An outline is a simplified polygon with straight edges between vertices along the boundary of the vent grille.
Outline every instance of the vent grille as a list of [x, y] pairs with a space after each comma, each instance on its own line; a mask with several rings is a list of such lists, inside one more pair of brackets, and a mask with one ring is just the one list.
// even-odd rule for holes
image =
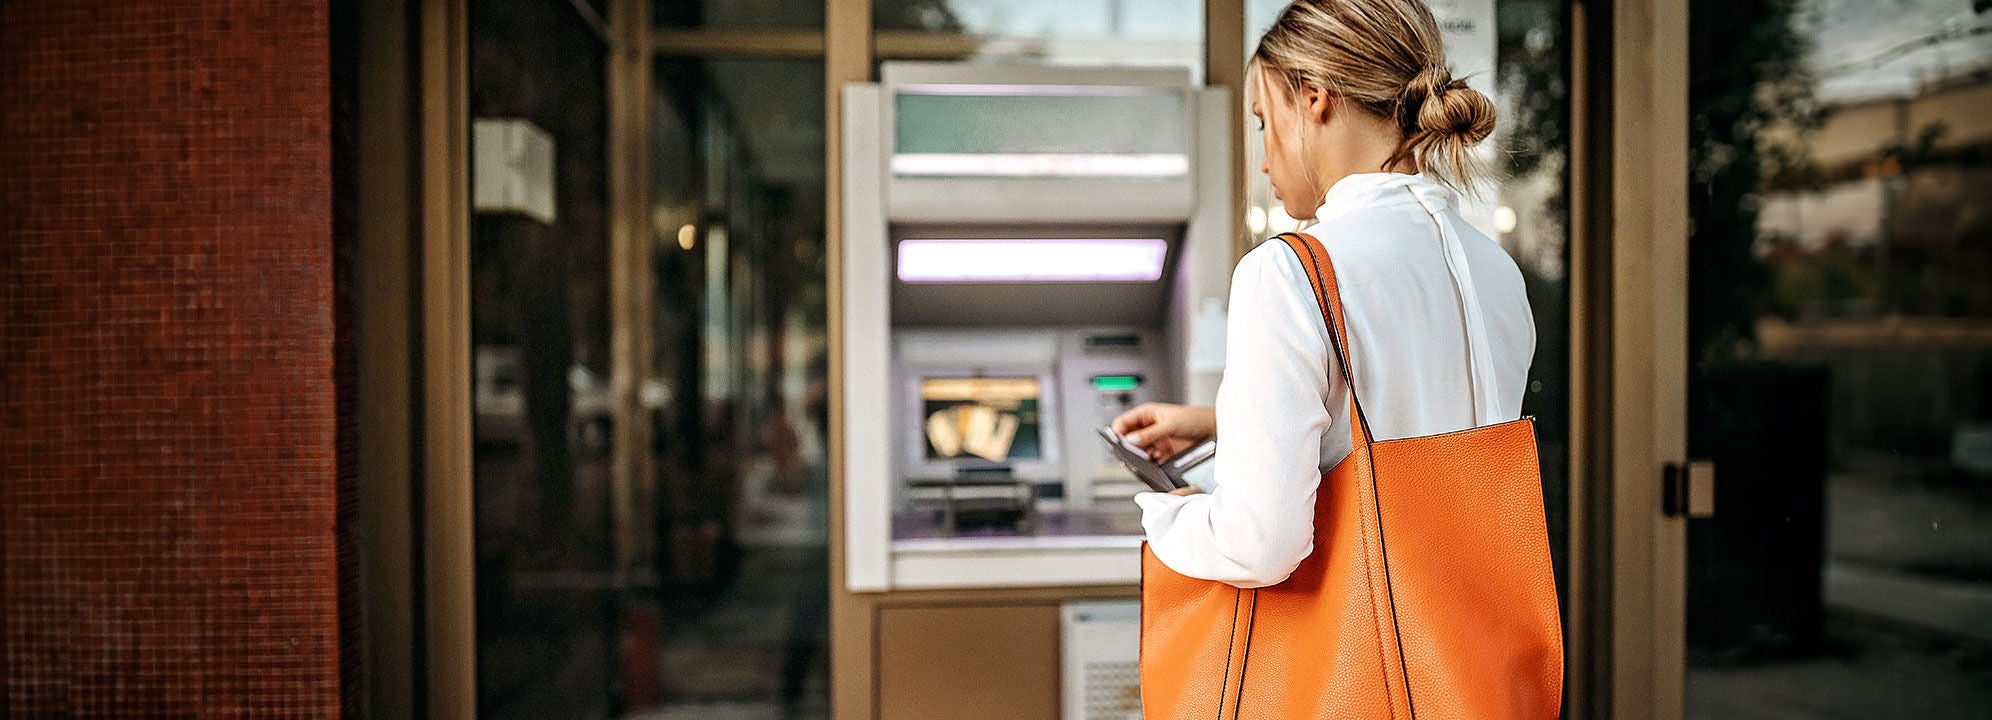
[[1076, 720], [1133, 720], [1141, 717], [1139, 686], [1139, 634], [1140, 606], [1137, 600], [1067, 602], [1062, 609], [1062, 643], [1064, 695], [1063, 717]]

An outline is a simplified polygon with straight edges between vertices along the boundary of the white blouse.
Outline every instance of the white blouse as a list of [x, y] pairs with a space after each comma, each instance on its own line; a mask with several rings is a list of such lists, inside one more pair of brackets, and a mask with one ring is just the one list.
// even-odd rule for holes
[[[1347, 176], [1328, 189], [1310, 232], [1324, 244], [1333, 262], [1347, 321], [1352, 367], [1374, 438], [1383, 439], [1442, 433], [1519, 418], [1536, 336], [1520, 269], [1496, 243], [1461, 219], [1455, 193], [1424, 175], [1371, 173]], [[1312, 551], [1313, 512], [1320, 476], [1351, 452], [1349, 398], [1320, 311], [1301, 263], [1283, 241], [1267, 241], [1247, 254], [1234, 270], [1229, 301], [1225, 375], [1215, 399], [1219, 449], [1213, 493], [1180, 496], [1148, 491], [1136, 495], [1150, 547], [1165, 565], [1185, 575], [1251, 588], [1279, 583]]]

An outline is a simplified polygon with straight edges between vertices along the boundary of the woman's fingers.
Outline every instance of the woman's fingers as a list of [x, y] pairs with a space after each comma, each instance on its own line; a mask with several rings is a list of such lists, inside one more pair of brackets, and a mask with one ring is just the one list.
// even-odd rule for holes
[[1110, 428], [1130, 443], [1141, 448], [1154, 458], [1168, 457], [1194, 444], [1197, 440], [1211, 435], [1213, 431], [1203, 409], [1162, 403], [1144, 403], [1121, 414], [1112, 421]]
[[1129, 442], [1147, 450], [1153, 455], [1178, 436], [1186, 435], [1181, 407], [1163, 403], [1145, 403], [1123, 413], [1113, 421], [1112, 428]]
[[1195, 443], [1187, 438], [1172, 436], [1158, 436], [1149, 443], [1140, 445], [1150, 458], [1157, 460], [1173, 456]]
[[1130, 437], [1130, 441], [1138, 442], [1135, 438], [1134, 431], [1155, 424], [1158, 420], [1155, 403], [1145, 403], [1122, 413], [1112, 421], [1111, 428], [1115, 433]]

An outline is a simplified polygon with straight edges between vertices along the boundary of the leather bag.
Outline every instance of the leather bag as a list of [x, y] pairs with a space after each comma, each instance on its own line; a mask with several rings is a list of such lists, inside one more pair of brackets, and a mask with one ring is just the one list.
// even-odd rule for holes
[[[1283, 583], [1252, 589], [1183, 576], [1163, 565], [1145, 542], [1142, 547], [1140, 682], [1145, 717], [1150, 720], [1299, 718], [1545, 720], [1559, 716], [1562, 678], [1562, 645], [1532, 418], [1495, 423], [1452, 433], [1375, 441], [1363, 417], [1349, 358], [1346, 325], [1328, 253], [1311, 235], [1283, 234], [1309, 276], [1350, 392], [1352, 452], [1322, 477], [1314, 508], [1314, 550]], [[1457, 242], [1440, 222], [1442, 241]]]

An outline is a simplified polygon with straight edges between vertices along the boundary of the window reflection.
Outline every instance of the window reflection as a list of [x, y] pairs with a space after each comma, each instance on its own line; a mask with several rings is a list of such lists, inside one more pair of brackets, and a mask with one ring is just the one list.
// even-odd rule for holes
[[518, 155], [475, 153], [471, 184], [515, 172], [521, 186], [550, 191], [550, 201], [480, 198], [470, 228], [477, 648], [479, 713], [492, 718], [604, 716], [612, 704], [618, 612], [609, 508], [607, 256], [603, 44], [575, 7], [555, 2], [474, 3], [469, 12], [472, 145], [489, 147], [498, 132], [507, 135], [499, 147], [538, 146], [545, 153]]
[[1690, 450], [1717, 463], [1716, 517], [1689, 522], [1687, 715], [1696, 718], [1763, 717], [1759, 708], [1783, 707], [1780, 717], [1977, 717], [1992, 699], [1983, 660], [1992, 608], [1992, 495], [1983, 492], [1992, 473], [1992, 256], [1992, 129], [1983, 110], [1992, 105], [1992, 38], [1983, 4], [1922, 0], [1889, 3], [1757, 1], [1694, 2], [1691, 86]]
[[1021, 37], [1112, 38], [1176, 40], [1201, 36], [1202, 3], [1183, 0], [1082, 0], [1077, 2], [1048, 0], [887, 0], [874, 4], [874, 14], [879, 30], [938, 30]]
[[706, 717], [721, 711], [748, 717], [821, 717], [827, 715], [828, 520], [824, 92], [817, 62], [667, 59], [657, 62], [653, 136], [654, 332], [656, 527], [655, 569], [662, 622], [655, 708], [662, 717]]
[[[949, 59], [1041, 62], [1047, 64], [1122, 65], [1187, 67], [1197, 74], [1202, 72], [1204, 5], [1198, 0], [879, 0], [873, 4], [874, 23], [880, 34], [879, 53], [889, 59], [910, 52], [928, 58], [939, 52]], [[916, 38], [924, 34], [960, 36], [960, 42], [952, 45], [926, 43], [911, 45], [903, 42], [909, 35]]]
[[1493, 95], [1499, 117], [1496, 134], [1484, 143], [1494, 180], [1468, 208], [1475, 208], [1470, 219], [1515, 258], [1522, 272], [1538, 335], [1521, 413], [1535, 418], [1549, 538], [1558, 586], [1568, 598], [1570, 400], [1569, 169], [1568, 29], [1565, 3], [1544, 0], [1501, 0], [1494, 4]]
[[652, 0], [652, 12], [655, 24], [664, 27], [684, 28], [707, 27], [711, 28], [798, 29], [823, 27], [826, 7], [824, 0]]

